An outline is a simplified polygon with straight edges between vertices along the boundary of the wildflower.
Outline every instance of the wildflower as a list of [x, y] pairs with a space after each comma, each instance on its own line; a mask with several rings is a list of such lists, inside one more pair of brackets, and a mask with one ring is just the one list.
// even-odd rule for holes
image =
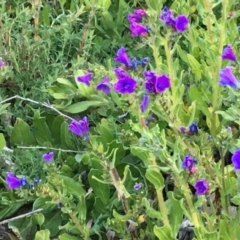
[[109, 94], [110, 93], [110, 89], [109, 84], [110, 86], [109, 79], [108, 77], [104, 77], [96, 87], [96, 90], [99, 90], [97, 91], [102, 90], [105, 94]]
[[145, 85], [146, 92], [147, 91], [150, 93], [155, 92], [155, 85], [157, 76], [155, 72], [153, 71], [144, 71], [143, 74], [146, 80]]
[[156, 79], [155, 85], [155, 89], [157, 93], [161, 93], [165, 91], [166, 89], [170, 88], [170, 79], [167, 75], [163, 74], [159, 76]]
[[21, 181], [21, 186], [27, 186], [28, 184], [28, 182], [25, 176], [23, 177], [22, 177], [20, 181]]
[[126, 72], [121, 68], [114, 68], [115, 75], [119, 78], [124, 78], [128, 76]]
[[53, 160], [54, 154], [53, 152], [49, 152], [42, 155], [43, 160], [45, 160], [47, 162], [51, 162]]
[[143, 58], [140, 60], [140, 64], [141, 63], [143, 67], [147, 65], [149, 63], [150, 59], [147, 57]]
[[133, 13], [134, 14], [129, 14], [127, 18], [130, 23], [133, 22], [139, 22], [143, 19], [142, 18], [146, 16], [146, 11], [142, 9], [135, 9]]
[[222, 55], [222, 59], [225, 60], [237, 61], [236, 56], [234, 52], [231, 44], [228, 44], [223, 50]]
[[88, 86], [90, 86], [90, 82], [93, 76], [93, 74], [92, 73], [88, 73], [84, 75], [82, 75], [77, 77], [77, 81], [85, 84]]
[[175, 20], [175, 24], [174, 26], [177, 31], [178, 32], [180, 33], [185, 31], [187, 29], [189, 22], [188, 18], [184, 15], [180, 15], [178, 16], [177, 16]]
[[182, 126], [179, 128], [180, 132], [185, 133], [187, 129], [185, 128], [187, 127]]
[[238, 171], [240, 170], [240, 149], [239, 149], [235, 151], [232, 156], [231, 159], [232, 162], [235, 170]]
[[0, 68], [6, 67], [5, 66], [5, 62], [1, 60], [0, 61]]
[[149, 102], [149, 96], [147, 95], [143, 95], [143, 97], [140, 107], [141, 112], [143, 112], [147, 109]]
[[135, 190], [137, 191], [141, 189], [142, 185], [141, 183], [135, 183], [134, 187], [134, 191]]
[[87, 136], [89, 133], [89, 123], [87, 117], [85, 117], [87, 116], [83, 117], [83, 119], [78, 121], [74, 120], [69, 124], [69, 130], [76, 135], [81, 136]]
[[139, 61], [135, 58], [134, 57], [131, 61], [132, 64], [132, 68], [136, 70], [137, 69], [139, 65]]
[[132, 36], [136, 36], [143, 35], [149, 32], [151, 30], [148, 27], [144, 26], [143, 25], [136, 22], [131, 22], [130, 24], [130, 28]]
[[194, 164], [194, 160], [192, 156], [190, 155], [186, 155], [183, 160], [182, 163], [182, 167], [187, 169], [191, 169], [192, 168]]
[[194, 187], [196, 190], [196, 194], [199, 195], [203, 195], [207, 193], [209, 189], [209, 187], [208, 182], [204, 179], [199, 179], [201, 180], [197, 180], [197, 181], [194, 186]]
[[197, 172], [197, 168], [194, 166], [190, 169], [189, 170], [190, 175], [191, 174], [195, 174]]
[[22, 185], [21, 179], [18, 179], [12, 172], [8, 172], [6, 177], [6, 181], [9, 189], [20, 188]]
[[240, 84], [236, 77], [234, 75], [232, 71], [232, 68], [228, 66], [225, 68], [220, 70], [219, 73], [220, 78], [219, 83], [222, 86], [228, 86], [234, 88], [239, 88], [240, 86]]
[[197, 122], [193, 122], [189, 127], [189, 132], [192, 134], [197, 134], [198, 132], [198, 127], [196, 123]]
[[135, 92], [136, 87], [137, 83], [134, 79], [129, 76], [125, 76], [124, 78], [119, 78], [117, 82], [115, 84], [113, 88], [119, 93], [124, 94], [129, 94]]
[[166, 7], [164, 7], [159, 18], [164, 24], [170, 26], [174, 26], [175, 24], [175, 19], [174, 19], [172, 10], [171, 10]]
[[119, 62], [125, 65], [130, 68], [132, 67], [131, 61], [127, 53], [125, 48], [123, 47], [122, 47], [117, 51], [117, 55], [114, 60], [117, 62]]

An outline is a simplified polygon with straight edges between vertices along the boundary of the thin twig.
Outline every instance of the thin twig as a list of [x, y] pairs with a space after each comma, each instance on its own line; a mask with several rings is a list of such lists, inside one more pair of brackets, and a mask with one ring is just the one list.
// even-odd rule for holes
[[34, 210], [30, 212], [17, 216], [12, 218], [1, 221], [0, 224], [1, 225], [8, 223], [12, 221], [26, 217], [38, 212], [40, 212], [44, 209], [41, 208], [41, 209]]
[[73, 120], [74, 120], [74, 119], [64, 114], [55, 108], [51, 105], [47, 103], [43, 103], [27, 98], [22, 97], [18, 95], [15, 95], [15, 96], [8, 98], [0, 102], [0, 105], [13, 99], [18, 99], [29, 102], [45, 107], [50, 109], [56, 112], [60, 115], [68, 119]]
[[54, 150], [63, 152], [76, 153], [84, 153], [80, 151], [69, 150], [58, 148], [47, 147], [39, 146], [30, 146], [32, 147], [24, 146], [17, 146], [17, 148], [24, 149], [43, 149]]

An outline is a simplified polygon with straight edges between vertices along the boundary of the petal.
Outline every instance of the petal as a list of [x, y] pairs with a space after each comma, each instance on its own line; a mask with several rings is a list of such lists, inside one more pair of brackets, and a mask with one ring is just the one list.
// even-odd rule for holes
[[170, 88], [170, 79], [167, 75], [163, 74], [159, 76], [158, 76], [156, 80], [155, 86], [156, 92], [161, 93], [165, 91], [166, 89]]

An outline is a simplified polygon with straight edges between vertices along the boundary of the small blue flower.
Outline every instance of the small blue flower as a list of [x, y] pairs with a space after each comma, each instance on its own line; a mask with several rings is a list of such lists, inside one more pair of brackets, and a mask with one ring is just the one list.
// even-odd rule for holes
[[21, 178], [21, 186], [27, 186], [28, 184], [28, 182], [25, 176]]
[[194, 186], [195, 190], [196, 190], [196, 194], [198, 195], [202, 195], [206, 194], [209, 190], [209, 186], [207, 181], [204, 179], [200, 179], [199, 181], [198, 179]]
[[134, 188], [134, 190], [138, 191], [139, 190], [142, 188], [142, 184], [140, 183], [135, 183]]
[[138, 82], [129, 76], [127, 76], [124, 78], [117, 79], [119, 80], [114, 84], [113, 88], [119, 93], [124, 94], [130, 94], [134, 92], [135, 92], [136, 87], [137, 83]]
[[189, 132], [192, 134], [198, 134], [198, 127], [196, 122], [193, 122], [189, 127]]

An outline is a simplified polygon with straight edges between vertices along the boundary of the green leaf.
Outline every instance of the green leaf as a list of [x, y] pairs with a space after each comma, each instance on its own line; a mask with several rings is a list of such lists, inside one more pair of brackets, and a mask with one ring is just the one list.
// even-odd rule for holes
[[30, 128], [27, 123], [22, 120], [23, 119], [18, 118], [15, 124], [11, 134], [10, 140], [11, 144], [23, 145], [28, 146], [32, 145], [35, 143], [35, 139], [33, 134], [30, 130]]
[[151, 168], [147, 169], [146, 173], [145, 175], [148, 180], [152, 183], [157, 190], [160, 189], [161, 191], [164, 187], [164, 179], [161, 173], [158, 171], [154, 169], [149, 169]]
[[85, 193], [86, 193], [81, 184], [73, 179], [66, 176], [64, 176], [62, 175], [61, 177], [63, 181], [63, 185], [64, 191], [66, 191], [67, 194], [72, 194], [78, 197], [81, 195], [85, 195]]
[[74, 113], [72, 114], [84, 112], [86, 110], [90, 107], [95, 107], [103, 105], [103, 103], [99, 101], [81, 101], [83, 102], [76, 103], [66, 107], [65, 109], [64, 107], [64, 111], [68, 112], [69, 113]]
[[55, 204], [52, 204], [50, 203], [52, 199], [49, 197], [43, 198], [45, 197], [40, 197], [36, 199], [33, 204], [33, 210], [36, 210], [42, 208], [43, 210], [47, 210], [48, 211], [52, 210], [56, 208]]
[[55, 142], [60, 144], [61, 142], [61, 131], [60, 131], [62, 123], [66, 121], [65, 120], [63, 116], [60, 115], [56, 117], [53, 122], [51, 126], [51, 130], [52, 136]]
[[78, 212], [78, 217], [81, 221], [85, 221], [86, 219], [87, 209], [85, 197], [84, 195], [83, 195], [79, 197], [79, 201], [77, 206]]
[[39, 231], [38, 231], [35, 236], [35, 240], [50, 240], [50, 231], [47, 229]]
[[180, 224], [181, 225], [183, 217], [183, 211], [181, 207], [180, 201], [176, 199], [175, 200], [174, 193], [172, 192], [168, 192], [168, 201], [170, 202], [171, 210], [170, 208], [169, 219], [170, 223], [171, 221], [171, 226], [173, 234], [176, 237], [178, 233], [179, 229]]
[[161, 227], [154, 226], [153, 230], [155, 235], [157, 236], [159, 240], [173, 240], [177, 239], [172, 237], [172, 232], [170, 227], [169, 226], [165, 226]]
[[6, 146], [6, 142], [3, 134], [1, 132], [0, 135], [0, 150], [1, 150]]
[[79, 240], [79, 238], [77, 237], [71, 236], [73, 235], [67, 235], [69, 234], [65, 233], [59, 236], [59, 240]]
[[192, 100], [195, 100], [198, 108], [199, 109], [205, 114], [207, 118], [211, 119], [211, 114], [208, 109], [208, 107], [205, 101], [203, 100], [202, 95], [198, 88], [196, 86], [192, 85], [190, 88], [190, 89], [189, 93]]
[[236, 205], [240, 205], [240, 193], [237, 194], [237, 195], [232, 198], [231, 197], [231, 202], [235, 204]]
[[10, 201], [12, 202], [8, 204], [10, 205], [3, 205], [1, 206], [0, 215], [0, 220], [1, 220], [10, 216], [14, 213], [24, 205], [25, 205], [25, 201], [23, 202]]
[[[45, 219], [45, 220], [42, 226], [43, 229], [48, 229], [50, 231], [50, 235], [52, 236], [56, 236], [59, 232], [59, 226], [63, 225], [62, 224], [63, 219], [61, 215], [62, 215], [62, 213], [58, 208], [57, 210], [53, 211], [50, 211], [46, 213], [44, 213]], [[56, 209], [56, 205], [55, 204], [55, 209]]]
[[132, 155], [136, 156], [144, 162], [146, 166], [150, 165], [150, 162], [149, 161], [151, 153], [149, 152], [150, 151], [141, 147], [139, 147], [131, 146], [131, 149], [130, 150]]
[[61, 141], [62, 145], [66, 147], [67, 148], [68, 148], [72, 149], [73, 145], [71, 135], [70, 131], [69, 133], [68, 124], [65, 122], [63, 122], [61, 126], [61, 131], [60, 129], [61, 133], [60, 132]]
[[41, 213], [35, 213], [32, 217], [35, 223], [36, 222], [40, 227], [44, 222], [45, 218], [43, 214]]
[[47, 124], [46, 121], [45, 117], [39, 117], [36, 115], [34, 115], [33, 123], [34, 133], [37, 141], [39, 145], [44, 145], [46, 143], [51, 144], [52, 140], [52, 138], [51, 133]]
[[187, 54], [188, 62], [192, 70], [192, 71], [196, 76], [197, 80], [200, 80], [201, 78], [201, 64], [194, 58], [195, 57], [189, 54]]
[[100, 182], [95, 179], [91, 178], [94, 176], [99, 179], [101, 180], [105, 180], [102, 178], [102, 174], [99, 170], [95, 169], [91, 169], [90, 173], [88, 174], [88, 178], [90, 186], [92, 187], [93, 191], [95, 194], [95, 196], [100, 198], [103, 203], [103, 204], [107, 205], [108, 201], [109, 203], [110, 195], [110, 190], [108, 185]]

